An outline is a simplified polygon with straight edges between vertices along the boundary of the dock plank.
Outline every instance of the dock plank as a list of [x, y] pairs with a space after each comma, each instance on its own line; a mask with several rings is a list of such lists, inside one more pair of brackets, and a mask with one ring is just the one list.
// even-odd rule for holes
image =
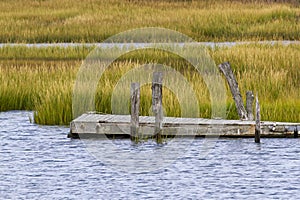
[[[255, 121], [231, 120], [215, 119], [191, 118], [163, 117], [163, 126], [162, 135], [171, 136], [205, 136], [209, 135], [229, 137], [254, 137]], [[70, 129], [70, 134], [73, 135], [93, 134], [112, 135], [130, 135], [130, 115], [107, 115], [92, 113], [87, 113], [78, 117], [71, 122]], [[300, 123], [279, 122], [261, 121], [262, 131], [261, 137], [292, 137], [295, 130], [300, 131]], [[139, 134], [145, 136], [153, 136], [154, 130], [154, 124], [155, 120], [154, 116], [140, 116], [139, 119], [140, 123]]]

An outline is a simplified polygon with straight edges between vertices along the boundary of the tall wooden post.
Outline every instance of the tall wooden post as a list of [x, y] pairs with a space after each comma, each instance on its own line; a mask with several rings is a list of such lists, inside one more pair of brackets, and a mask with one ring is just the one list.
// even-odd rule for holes
[[245, 109], [240, 91], [239, 90], [238, 84], [232, 70], [230, 65], [229, 62], [226, 62], [219, 65], [219, 68], [225, 76], [230, 88], [233, 98], [235, 102], [238, 113], [241, 120], [246, 120], [248, 119], [246, 110]]
[[162, 72], [155, 72], [153, 73], [152, 92], [152, 110], [155, 116], [155, 131], [154, 133], [157, 140], [157, 142], [161, 143], [161, 138], [162, 122], [163, 118], [162, 105], [162, 82], [163, 76]]
[[139, 115], [140, 97], [140, 87], [139, 83], [131, 83], [130, 95], [131, 97], [131, 138], [132, 140], [136, 140], [138, 139], [139, 123]]
[[248, 120], [253, 121], [254, 118], [253, 113], [253, 104], [254, 96], [252, 91], [247, 91], [246, 94], [246, 108]]
[[260, 107], [257, 95], [256, 97], [256, 119], [255, 134], [255, 143], [260, 143], [261, 125], [260, 122]]

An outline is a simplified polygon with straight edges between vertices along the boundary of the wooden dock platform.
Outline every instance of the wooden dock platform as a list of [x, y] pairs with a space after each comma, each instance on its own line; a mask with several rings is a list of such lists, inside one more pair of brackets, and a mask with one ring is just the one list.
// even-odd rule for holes
[[[255, 131], [255, 121], [232, 120], [214, 119], [192, 118], [187, 118], [163, 117], [162, 136], [171, 137], [175, 136], [200, 137], [210, 136], [231, 137], [254, 137]], [[68, 137], [75, 138], [106, 136], [115, 138], [120, 137], [130, 137], [131, 118], [130, 115], [105, 115], [92, 113], [88, 113], [80, 116], [72, 121], [70, 127], [70, 132]], [[300, 123], [275, 122], [263, 121], [261, 123], [261, 137], [294, 137], [300, 131]], [[154, 135], [155, 123], [155, 117], [151, 116], [139, 116], [139, 135], [143, 137], [150, 137]]]

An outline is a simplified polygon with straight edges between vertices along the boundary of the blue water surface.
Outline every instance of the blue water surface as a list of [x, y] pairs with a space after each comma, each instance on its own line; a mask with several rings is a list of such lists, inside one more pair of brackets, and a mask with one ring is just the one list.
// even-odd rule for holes
[[[298, 199], [300, 195], [300, 139], [268, 139], [262, 138], [262, 144], [255, 144], [253, 138], [241, 139], [219, 139], [206, 157], [199, 156], [204, 138], [193, 140], [184, 155], [165, 167], [141, 173], [135, 173], [120, 171], [93, 156], [87, 149], [84, 141], [66, 138], [70, 128], [58, 126], [41, 126], [29, 122], [33, 112], [21, 111], [0, 112], [0, 199]], [[114, 141], [125, 148], [134, 145], [128, 140], [117, 140]], [[156, 148], [155, 145], [138, 145], [136, 148]]]

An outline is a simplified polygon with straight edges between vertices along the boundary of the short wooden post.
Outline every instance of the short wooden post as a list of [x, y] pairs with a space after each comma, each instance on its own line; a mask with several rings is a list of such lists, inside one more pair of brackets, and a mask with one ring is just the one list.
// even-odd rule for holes
[[138, 139], [139, 123], [139, 115], [140, 97], [140, 87], [139, 83], [131, 83], [130, 95], [131, 97], [131, 139], [134, 140]]
[[163, 76], [162, 72], [155, 72], [153, 73], [152, 92], [152, 110], [155, 116], [155, 131], [154, 133], [157, 140], [157, 142], [161, 143], [161, 138], [162, 122], [163, 118], [162, 105], [162, 82]]
[[246, 94], [246, 108], [248, 120], [253, 121], [254, 118], [253, 113], [253, 104], [254, 96], [252, 91], [247, 91]]
[[261, 125], [260, 122], [260, 107], [257, 95], [256, 97], [256, 119], [255, 134], [255, 143], [260, 143]]
[[240, 91], [239, 90], [238, 84], [232, 70], [230, 65], [229, 62], [226, 62], [219, 65], [219, 68], [225, 76], [230, 88], [233, 98], [235, 102], [238, 113], [239, 116], [241, 120], [246, 120], [248, 119], [246, 110], [245, 109]]
[[298, 138], [298, 130], [297, 125], [294, 130], [294, 138]]

